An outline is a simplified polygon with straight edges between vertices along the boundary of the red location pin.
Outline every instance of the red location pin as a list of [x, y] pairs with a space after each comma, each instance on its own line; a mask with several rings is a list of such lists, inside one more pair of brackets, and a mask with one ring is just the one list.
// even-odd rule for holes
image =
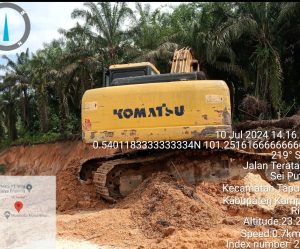
[[15, 208], [18, 212], [19, 213], [23, 207], [23, 203], [20, 201], [16, 201], [18, 202], [15, 202], [14, 206]]

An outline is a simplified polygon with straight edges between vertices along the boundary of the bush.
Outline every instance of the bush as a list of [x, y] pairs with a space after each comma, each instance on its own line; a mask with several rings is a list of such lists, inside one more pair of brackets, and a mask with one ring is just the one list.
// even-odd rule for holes
[[256, 120], [260, 119], [263, 114], [266, 113], [267, 109], [267, 103], [253, 96], [247, 95], [242, 101], [242, 102], [239, 108], [244, 114], [245, 121], [246, 120]]
[[10, 146], [11, 144], [11, 140], [7, 139], [3, 139], [5, 140], [0, 141], [0, 150], [4, 149]]
[[57, 141], [61, 139], [61, 135], [59, 133], [51, 132], [47, 132], [49, 133], [41, 134], [40, 133], [34, 134], [25, 134], [24, 137], [17, 139], [14, 143], [13, 141], [13, 145], [24, 145], [39, 144], [48, 143]]

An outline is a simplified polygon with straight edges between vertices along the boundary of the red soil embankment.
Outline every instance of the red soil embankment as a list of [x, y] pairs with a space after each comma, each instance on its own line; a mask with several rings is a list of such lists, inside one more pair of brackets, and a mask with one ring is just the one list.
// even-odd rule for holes
[[95, 157], [99, 157], [113, 154], [116, 150], [103, 150], [93, 149], [91, 145], [84, 144], [80, 141], [65, 141], [48, 144], [44, 144], [25, 146], [14, 146], [0, 152], [0, 164], [5, 165], [5, 175], [21, 176], [28, 175], [45, 175], [56, 176], [57, 184], [57, 209], [60, 211], [64, 211], [74, 209], [89, 208], [101, 205], [104, 205], [103, 202], [98, 202], [93, 185], [82, 185], [78, 179], [78, 171], [80, 167], [80, 161]]

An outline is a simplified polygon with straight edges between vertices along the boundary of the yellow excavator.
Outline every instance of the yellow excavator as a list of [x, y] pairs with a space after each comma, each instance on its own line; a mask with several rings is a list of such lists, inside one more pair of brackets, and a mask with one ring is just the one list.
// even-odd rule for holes
[[[188, 183], [193, 183], [203, 180], [217, 180], [241, 174], [241, 165], [248, 160], [270, 160], [267, 156], [255, 153], [217, 149], [209, 143], [221, 143], [220, 132], [230, 135], [232, 128], [231, 118], [233, 90], [223, 80], [207, 80], [204, 73], [200, 71], [198, 62], [193, 56], [190, 49], [184, 48], [174, 52], [171, 70], [169, 74], [161, 74], [153, 64], [146, 62], [115, 65], [110, 66], [104, 77], [106, 87], [88, 90], [84, 94], [82, 100], [82, 137], [84, 142], [98, 146], [103, 144], [118, 145], [122, 149], [113, 156], [83, 160], [79, 173], [80, 181], [92, 181], [96, 186], [98, 195], [110, 201], [114, 201], [129, 194], [145, 179], [156, 172], [167, 171], [175, 177]], [[198, 142], [205, 142], [205, 147]]]
[[205, 80], [205, 74], [199, 71], [198, 63], [186, 48], [175, 52], [170, 74], [160, 74], [154, 65], [148, 62], [116, 65], [110, 66], [106, 79], [106, 87], [85, 91], [82, 101], [83, 140], [88, 143], [95, 141], [150, 141], [196, 139], [215, 137], [217, 131], [231, 131], [231, 101], [229, 88], [225, 82], [220, 80]]

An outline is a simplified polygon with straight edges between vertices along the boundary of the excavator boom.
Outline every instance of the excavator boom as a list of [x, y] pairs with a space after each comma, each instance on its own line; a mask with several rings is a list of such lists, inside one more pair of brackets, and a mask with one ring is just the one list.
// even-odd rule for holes
[[198, 62], [193, 56], [190, 49], [184, 48], [183, 49], [177, 50], [174, 52], [171, 69], [171, 73], [177, 73], [192, 72], [196, 71], [199, 72], [200, 70], [199, 64]]

